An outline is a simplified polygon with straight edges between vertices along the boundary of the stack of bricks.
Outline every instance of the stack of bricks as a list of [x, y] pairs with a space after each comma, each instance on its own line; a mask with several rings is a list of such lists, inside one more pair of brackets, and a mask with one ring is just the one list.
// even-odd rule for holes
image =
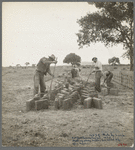
[[115, 84], [112, 83], [111, 82], [109, 87], [111, 88], [102, 88], [101, 90], [101, 94], [104, 96], [109, 95], [113, 95], [118, 96], [118, 89]]
[[70, 98], [71, 100], [72, 98], [72, 103], [78, 102], [77, 101], [79, 97], [79, 95], [77, 91], [75, 91], [69, 96]]
[[98, 98], [94, 97], [89, 97], [85, 99], [84, 102], [84, 106], [85, 110], [87, 108], [95, 107], [94, 108], [100, 109], [104, 108], [102, 106], [102, 100]]
[[101, 94], [104, 96], [108, 95], [108, 89], [106, 88], [102, 88], [101, 90]]
[[65, 96], [66, 95], [62, 94], [59, 93], [55, 99], [54, 103], [55, 109], [60, 109], [61, 108], [63, 104], [63, 100]]
[[94, 97], [98, 98], [98, 93], [93, 90], [93, 91], [90, 92], [89, 96], [93, 98]]
[[116, 88], [111, 88], [109, 89], [108, 90], [108, 94], [111, 95], [118, 96], [118, 89]]
[[49, 105], [48, 99], [39, 99], [41, 100], [29, 99], [31, 100], [27, 100], [26, 103], [26, 111], [35, 110], [48, 109]]
[[56, 98], [54, 103], [55, 107], [55, 109], [59, 109], [59, 102], [58, 98]]
[[55, 98], [55, 103], [54, 101], [55, 107], [55, 109], [60, 109], [61, 108], [65, 110], [71, 109], [74, 103], [77, 102], [78, 98], [79, 98], [78, 93], [79, 92], [75, 91], [69, 95], [68, 93], [68, 95], [64, 95], [60, 97], [58, 94], [58, 97]]
[[[86, 86], [82, 83], [71, 85], [70, 83], [66, 83], [65, 86], [57, 87], [53, 90], [47, 94], [45, 95], [41, 98], [37, 96], [30, 100], [26, 101], [26, 109], [27, 111], [35, 109], [34, 110], [48, 109], [49, 103], [49, 98], [54, 103], [55, 109], [59, 109], [61, 108], [65, 110], [71, 109], [74, 103], [78, 104], [83, 104], [84, 106], [84, 108], [89, 108], [94, 107], [100, 109], [102, 109], [102, 100], [98, 98], [98, 94], [95, 90], [94, 83], [92, 83]], [[104, 97], [105, 96], [109, 94], [112, 95], [118, 95], [118, 90], [113, 88], [109, 90], [106, 88], [102, 88], [101, 93]], [[48, 97], [48, 94], [49, 94], [50, 97]]]
[[92, 106], [92, 99], [93, 98], [89, 97], [85, 99], [84, 102], [84, 108], [91, 108]]
[[35, 110], [35, 101], [37, 100], [31, 99], [29, 100], [27, 100], [26, 103], [26, 111]]
[[44, 109], [48, 109], [49, 104], [47, 99], [40, 99], [42, 100], [35, 101], [35, 109], [38, 110]]
[[87, 96], [89, 95], [83, 95], [85, 94], [81, 95], [81, 104], [84, 104], [84, 100], [89, 97]]
[[[34, 110], [48, 109], [49, 105], [48, 99], [49, 100], [48, 94], [46, 94], [42, 97], [38, 96], [42, 94], [38, 94], [33, 97], [35, 98], [26, 101], [26, 109], [27, 111]], [[58, 88], [57, 88], [53, 90], [49, 93], [51, 101], [52, 100], [54, 100], [58, 92], [62, 90], [61, 89], [64, 87], [60, 87]]]
[[50, 92], [50, 98], [51, 100], [55, 100], [55, 95], [56, 97], [57, 93], [61, 91], [63, 87], [58, 87], [60, 88], [55, 89]]
[[67, 100], [66, 98], [63, 102], [63, 109], [66, 110], [70, 109], [72, 106], [72, 101], [69, 97]]
[[82, 104], [84, 104], [84, 100], [89, 97], [93, 98], [94, 97], [98, 98], [98, 93], [94, 90], [96, 89], [90, 88], [92, 89], [87, 88], [89, 89], [85, 88], [82, 90], [81, 96], [81, 100]]
[[102, 100], [98, 98], [94, 97], [93, 98], [93, 107], [98, 109], [102, 109], [103, 108], [102, 105]]

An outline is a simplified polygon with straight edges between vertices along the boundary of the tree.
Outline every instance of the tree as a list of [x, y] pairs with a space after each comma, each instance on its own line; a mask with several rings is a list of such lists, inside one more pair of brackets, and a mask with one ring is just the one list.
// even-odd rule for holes
[[26, 67], [31, 63], [27, 62], [25, 63]]
[[16, 64], [16, 68], [20, 68], [22, 66], [20, 64]]
[[108, 60], [109, 66], [110, 64], [114, 66], [115, 64], [116, 66], [116, 63], [120, 64], [120, 61], [118, 57], [113, 57], [109, 59]]
[[71, 63], [72, 65], [76, 65], [74, 64], [79, 65], [77, 64], [81, 62], [81, 57], [75, 54], [75, 53], [71, 53], [67, 55], [63, 61], [63, 63], [67, 63], [67, 64]]
[[77, 43], [78, 41], [79, 48], [81, 48], [85, 45], [91, 46], [90, 45], [91, 43], [100, 41], [106, 45], [104, 46], [112, 46], [121, 43], [123, 44], [123, 48], [127, 50], [126, 51], [122, 56], [122, 57], [126, 57], [131, 60], [130, 61], [130, 70], [133, 70], [133, 43], [134, 39], [133, 32], [133, 2], [92, 2], [88, 3], [93, 5], [94, 4], [100, 10], [94, 13], [88, 14], [77, 21], [77, 22], [81, 27], [82, 29], [76, 34], [78, 37]]
[[32, 64], [33, 69], [36, 65], [37, 64]]

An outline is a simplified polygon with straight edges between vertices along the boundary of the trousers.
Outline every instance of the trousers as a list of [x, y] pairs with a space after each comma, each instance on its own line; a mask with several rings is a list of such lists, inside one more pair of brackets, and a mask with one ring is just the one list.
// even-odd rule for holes
[[109, 87], [111, 83], [111, 81], [113, 77], [113, 73], [110, 73], [110, 74], [107, 79], [106, 82], [107, 86]]
[[97, 71], [95, 74], [95, 90], [99, 92], [101, 92], [100, 82], [102, 75], [101, 71]]
[[36, 70], [35, 74], [34, 75], [34, 95], [38, 94], [39, 90], [39, 85], [40, 87], [40, 91], [41, 95], [44, 95], [46, 88], [45, 82], [44, 79], [44, 73]]

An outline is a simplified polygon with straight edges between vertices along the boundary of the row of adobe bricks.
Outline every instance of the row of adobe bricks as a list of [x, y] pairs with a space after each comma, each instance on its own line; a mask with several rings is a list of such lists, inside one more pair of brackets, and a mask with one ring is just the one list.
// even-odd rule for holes
[[[26, 109], [27, 111], [34, 110], [48, 109], [49, 105], [49, 100], [47, 99], [41, 99], [37, 100], [35, 99], [31, 99], [26, 101]], [[81, 99], [80, 104], [83, 104], [84, 106], [84, 108], [89, 108], [93, 107], [97, 108], [102, 109], [102, 100], [98, 98], [98, 94], [94, 94], [93, 96], [89, 97], [82, 96]], [[54, 102], [55, 109], [59, 109], [62, 108], [63, 110], [67, 110], [71, 108], [72, 108], [73, 104], [77, 102], [78, 101], [80, 100], [76, 98], [73, 98], [71, 95], [71, 97], [64, 100], [63, 100], [56, 98]], [[111, 95], [118, 96], [118, 91], [117, 87], [115, 90], [114, 88], [109, 90], [105, 88], [102, 88], [101, 94], [104, 96], [109, 95], [107, 94]], [[76, 96], [77, 92], [76, 94], [77, 91], [75, 91], [73, 95]]]

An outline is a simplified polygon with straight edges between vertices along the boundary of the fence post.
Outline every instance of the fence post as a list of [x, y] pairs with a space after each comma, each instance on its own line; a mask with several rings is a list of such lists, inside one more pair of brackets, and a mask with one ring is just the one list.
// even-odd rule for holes
[[129, 89], [129, 76], [127, 74], [127, 85]]
[[130, 87], [132, 90], [132, 76], [130, 76]]
[[134, 89], [134, 81], [131, 75], [131, 82], [133, 91]]
[[131, 79], [131, 89], [133, 89], [132, 77], [132, 75], [130, 79]]
[[120, 85], [120, 74], [118, 72], [118, 82]]
[[121, 86], [123, 84], [122, 73], [121, 71]]
[[129, 87], [128, 76], [127, 74], [127, 87]]

